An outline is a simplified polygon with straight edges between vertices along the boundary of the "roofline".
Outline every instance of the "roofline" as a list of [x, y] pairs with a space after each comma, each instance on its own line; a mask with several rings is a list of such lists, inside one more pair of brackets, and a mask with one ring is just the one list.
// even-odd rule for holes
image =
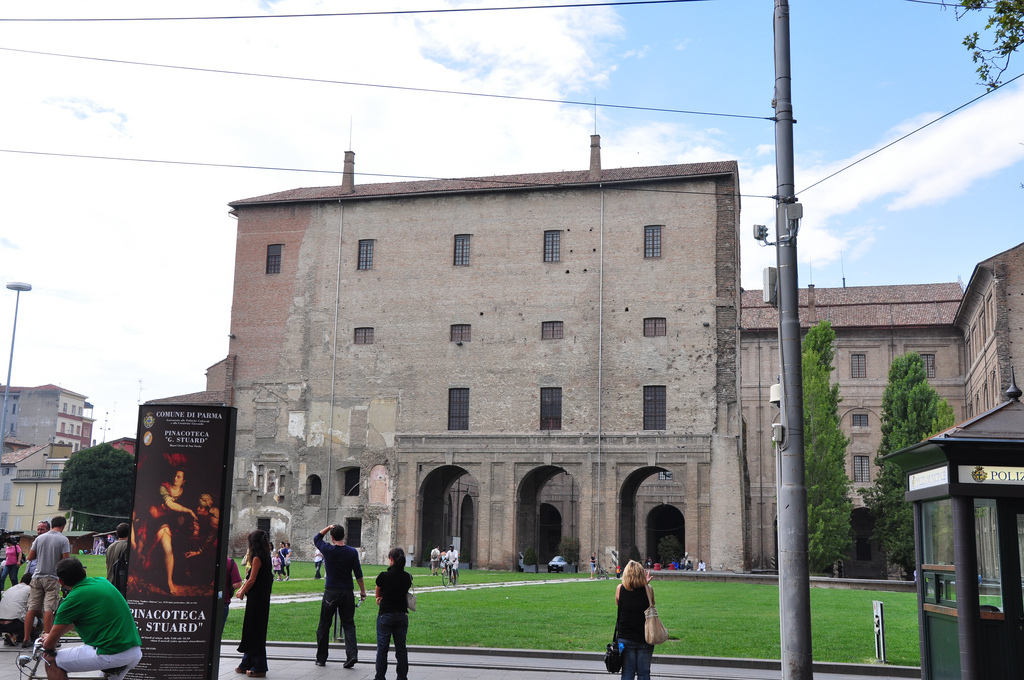
[[[329, 197], [284, 199], [257, 201], [246, 198], [226, 204], [233, 209], [231, 213], [242, 207], [283, 204], [342, 202], [399, 198], [409, 198], [444, 195], [459, 195], [514, 191], [548, 190], [568, 188], [601, 188], [613, 186], [656, 183], [724, 176], [738, 175], [738, 166], [735, 161], [720, 161], [734, 165], [730, 171], [695, 172], [683, 175], [673, 175], [639, 178], [591, 180], [580, 182], [530, 184], [523, 183], [502, 182], [501, 176], [456, 178], [422, 181], [463, 181], [467, 182], [487, 180], [495, 180], [496, 187], [481, 187], [425, 190], [383, 194], [341, 194]], [[365, 184], [360, 187], [372, 187], [374, 184]], [[499, 184], [509, 184], [512, 186], [499, 186]]]

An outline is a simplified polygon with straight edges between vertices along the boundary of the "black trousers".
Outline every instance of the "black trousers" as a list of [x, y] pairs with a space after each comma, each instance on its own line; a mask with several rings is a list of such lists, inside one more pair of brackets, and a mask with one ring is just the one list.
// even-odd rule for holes
[[336, 611], [340, 618], [345, 644], [347, 660], [357, 658], [357, 653], [356, 631], [354, 622], [355, 600], [354, 591], [350, 589], [331, 589], [325, 591], [322, 599], [320, 617], [316, 635], [317, 643], [316, 661], [327, 662], [330, 639], [331, 627]]

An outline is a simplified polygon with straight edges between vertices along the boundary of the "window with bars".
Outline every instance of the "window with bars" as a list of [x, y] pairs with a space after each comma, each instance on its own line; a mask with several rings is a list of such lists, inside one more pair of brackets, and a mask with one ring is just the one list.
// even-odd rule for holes
[[643, 430], [662, 430], [666, 429], [666, 386], [644, 386], [643, 391], [643, 406], [644, 410], [643, 425]]
[[854, 483], [870, 483], [870, 460], [869, 456], [863, 455], [854, 455]]
[[453, 342], [469, 342], [471, 339], [471, 324], [453, 324], [450, 328], [450, 340]]
[[560, 231], [544, 231], [544, 262], [560, 262]]
[[562, 321], [544, 321], [542, 324], [542, 340], [553, 339], [563, 339], [564, 329]]
[[670, 471], [659, 471], [658, 476], [659, 481], [669, 481], [673, 480], [673, 473]]
[[354, 344], [361, 345], [373, 344], [374, 340], [374, 327], [361, 327], [354, 329]]
[[851, 378], [866, 378], [866, 354], [851, 354]]
[[645, 318], [643, 331], [645, 337], [666, 336], [667, 328], [666, 319], [662, 317], [653, 317], [649, 318]]
[[936, 378], [935, 359], [935, 354], [920, 354], [925, 367], [927, 378]]
[[469, 430], [469, 388], [450, 388], [449, 393], [448, 418], [448, 430]]
[[470, 263], [470, 234], [460, 234], [454, 236], [454, 257], [453, 264], [456, 266], [468, 266]]
[[852, 416], [852, 425], [855, 427], [868, 427], [868, 413], [853, 413]]
[[562, 406], [562, 388], [541, 388], [540, 430], [561, 430]]
[[645, 226], [645, 258], [657, 258], [661, 257], [661, 247], [662, 227], [658, 225]]
[[273, 244], [267, 246], [266, 267], [266, 274], [276, 274], [280, 273], [283, 248], [283, 244]]
[[358, 242], [358, 261], [357, 270], [373, 270], [374, 240], [370, 239], [365, 239]]

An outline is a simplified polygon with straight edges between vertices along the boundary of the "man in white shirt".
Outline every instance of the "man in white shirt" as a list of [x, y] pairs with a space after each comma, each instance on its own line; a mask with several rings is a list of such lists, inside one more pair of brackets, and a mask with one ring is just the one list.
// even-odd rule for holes
[[458, 578], [459, 560], [459, 552], [452, 546], [450, 546], [446, 556], [449, 563], [451, 571], [451, 579], [453, 584], [457, 583]]
[[30, 590], [31, 575], [25, 573], [20, 582], [6, 591], [0, 603], [0, 631], [5, 639], [5, 646], [11, 646], [20, 642], [19, 635], [23, 633]]

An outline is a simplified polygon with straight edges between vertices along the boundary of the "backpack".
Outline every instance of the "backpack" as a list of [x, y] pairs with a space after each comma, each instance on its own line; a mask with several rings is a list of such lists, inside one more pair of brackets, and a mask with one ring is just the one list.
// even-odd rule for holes
[[126, 598], [126, 594], [128, 577], [128, 561], [130, 550], [124, 549], [114, 565], [114, 581], [113, 583], [120, 593]]

